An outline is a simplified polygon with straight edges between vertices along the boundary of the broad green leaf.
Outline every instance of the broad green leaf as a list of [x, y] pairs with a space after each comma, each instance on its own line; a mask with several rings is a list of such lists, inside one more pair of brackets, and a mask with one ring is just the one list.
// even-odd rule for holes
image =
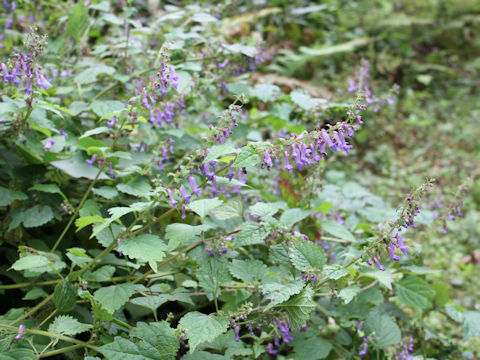
[[297, 295], [296, 295], [287, 301], [278, 305], [280, 307], [286, 311], [289, 317], [291, 324], [291, 328], [299, 328], [308, 321], [310, 317], [310, 313], [315, 309], [316, 304], [313, 298], [314, 292], [310, 285], [308, 285]]
[[140, 341], [137, 344], [138, 348], [142, 354], [144, 354], [150, 358], [161, 360], [171, 360], [175, 359], [180, 346], [179, 341], [175, 333], [175, 330], [171, 328], [169, 323], [165, 321], [156, 322], [148, 324], [141, 322], [137, 323], [136, 327], [130, 330], [130, 335], [132, 339]]
[[84, 276], [84, 278], [88, 280], [101, 281], [106, 281], [110, 280], [115, 272], [115, 267], [110, 265], [105, 265], [92, 272], [86, 272]]
[[167, 247], [158, 236], [149, 234], [142, 234], [130, 239], [123, 239], [117, 249], [132, 259], [139, 259], [150, 263], [150, 266], [155, 269], [156, 267], [155, 262], [160, 261], [164, 258]]
[[204, 161], [206, 163], [224, 156], [229, 154], [236, 153], [237, 150], [236, 150], [234, 146], [231, 142], [229, 142], [219, 145], [214, 145], [210, 150]]
[[313, 268], [317, 269], [321, 269], [325, 263], [326, 259], [324, 250], [320, 247], [314, 243], [310, 242], [300, 242], [295, 244], [295, 247], [291, 247], [289, 250], [289, 257], [292, 264], [295, 268], [301, 271], [305, 271]]
[[237, 247], [249, 245], [259, 244], [263, 244], [265, 239], [269, 233], [265, 230], [263, 226], [255, 222], [247, 221], [241, 225], [241, 231], [236, 234], [235, 239], [235, 246]]
[[190, 354], [195, 350], [197, 346], [205, 342], [214, 340], [219, 335], [227, 331], [229, 325], [229, 321], [228, 317], [210, 315], [206, 315], [196, 311], [185, 314], [180, 320], [179, 327], [186, 329], [186, 338], [189, 340]]
[[33, 190], [48, 193], [57, 193], [61, 195], [65, 200], [67, 199], [66, 197], [61, 190], [56, 184], [36, 184], [30, 188], [28, 189], [31, 191]]
[[287, 284], [277, 283], [270, 283], [263, 285], [262, 289], [265, 296], [270, 302], [267, 306], [265, 310], [268, 310], [276, 305], [288, 300], [292, 296], [300, 293], [304, 287], [304, 282], [300, 280], [296, 280]]
[[337, 221], [328, 220], [321, 223], [321, 225], [322, 229], [326, 231], [328, 233], [338, 238], [349, 241], [350, 242], [355, 242], [356, 240], [353, 234], [349, 231], [342, 225], [336, 222]]
[[124, 109], [125, 109], [125, 105], [120, 101], [112, 100], [95, 100], [97, 101], [93, 101], [90, 107], [95, 114], [100, 117], [101, 117], [109, 113], [116, 112], [118, 112]]
[[60, 334], [65, 335], [75, 335], [89, 330], [92, 326], [92, 325], [80, 323], [79, 321], [71, 316], [67, 315], [62, 315], [56, 317], [54, 321], [49, 325], [48, 331], [52, 333]]
[[95, 82], [97, 79], [98, 75], [103, 74], [113, 75], [117, 70], [114, 68], [100, 63], [81, 71], [75, 75], [74, 80], [77, 84], [83, 85]]
[[[64, 160], [54, 161], [49, 164], [56, 167], [63, 171], [69, 175], [75, 178], [86, 178], [91, 180], [95, 179], [99, 171], [99, 169], [94, 166], [90, 166], [86, 164], [85, 159], [78, 152], [75, 156], [70, 159]], [[98, 178], [101, 179], [107, 179], [109, 178], [105, 173], [101, 173]]]
[[321, 101], [318, 99], [312, 98], [309, 94], [302, 90], [298, 89], [296, 89], [290, 93], [290, 97], [292, 101], [293, 102], [304, 110], [306, 110], [307, 111], [320, 105]]
[[95, 195], [98, 195], [104, 198], [109, 200], [114, 199], [117, 195], [118, 197], [118, 191], [113, 187], [107, 186], [103, 186], [99, 188], [93, 188], [92, 190]]
[[393, 275], [390, 269], [387, 269], [384, 271], [377, 269], [373, 270], [368, 270], [363, 272], [364, 275], [378, 280], [380, 284], [381, 284], [386, 287], [390, 290], [392, 290], [392, 284], [394, 280]]
[[103, 126], [102, 127], [98, 127], [91, 129], [87, 131], [82, 135], [81, 135], [79, 139], [90, 137], [93, 135], [97, 135], [103, 133], [107, 133], [111, 130], [107, 127]]
[[232, 166], [235, 168], [239, 168], [256, 166], [257, 165], [261, 162], [261, 158], [253, 148], [249, 146], [246, 146], [241, 149], [235, 161]]
[[290, 227], [304, 219], [310, 215], [310, 211], [297, 208], [293, 208], [295, 209], [287, 209], [281, 216], [279, 221], [283, 224], [289, 227]]
[[353, 299], [360, 291], [360, 287], [356, 285], [352, 285], [341, 290], [338, 294], [339, 297], [343, 300], [344, 304], [346, 304], [350, 303]]
[[151, 187], [149, 183], [145, 181], [138, 180], [133, 182], [125, 184], [123, 183], [117, 185], [117, 188], [120, 192], [135, 196], [143, 196], [151, 191]]
[[233, 218], [237, 218], [242, 216], [243, 208], [243, 201], [236, 199], [230, 199], [225, 203], [214, 209], [211, 212], [217, 219], [221, 220], [225, 220]]
[[326, 358], [329, 354], [333, 347], [331, 343], [324, 339], [318, 337], [305, 339], [306, 338], [299, 338], [298, 340], [296, 335], [294, 339], [288, 346], [293, 346], [294, 350], [294, 359], [301, 359], [318, 360]]
[[18, 191], [11, 190], [0, 186], [0, 206], [7, 206], [9, 205], [16, 200], [25, 200], [28, 198], [27, 195], [22, 192]]
[[384, 346], [393, 345], [399, 343], [401, 340], [401, 332], [399, 328], [395, 322], [386, 314], [382, 314], [376, 311], [371, 311], [365, 321], [364, 325], [364, 329], [367, 334], [375, 333], [376, 339], [375, 344], [380, 348]]
[[78, 293], [77, 287], [66, 279], [56, 285], [54, 292], [53, 301], [57, 309], [61, 312], [68, 312], [74, 309], [76, 304]]
[[50, 261], [46, 256], [30, 254], [26, 254], [16, 261], [12, 266], [13, 269], [18, 271], [40, 267], [45, 266], [50, 263]]
[[466, 311], [462, 313], [464, 318], [463, 323], [463, 341], [467, 341], [471, 338], [480, 335], [480, 311]]
[[43, 206], [39, 205], [35, 205], [35, 206], [25, 211], [23, 217], [24, 217], [23, 222], [24, 227], [28, 228], [41, 226], [49, 222], [54, 216], [51, 207], [47, 205]]
[[221, 290], [221, 285], [228, 283], [232, 280], [228, 271], [227, 264], [212, 257], [208, 262], [204, 263], [198, 273], [199, 285], [207, 291], [211, 296], [216, 297], [220, 296]]
[[47, 297], [48, 295], [46, 291], [40, 288], [34, 288], [26, 293], [22, 300], [35, 300], [42, 297]]
[[123, 284], [107, 286], [108, 287], [103, 287], [95, 291], [94, 295], [94, 299], [100, 303], [108, 312], [112, 314], [123, 306], [136, 291], [136, 287], [134, 284], [124, 283]]
[[20, 259], [15, 262], [12, 266], [13, 269], [19, 271], [24, 270], [30, 273], [35, 273], [36, 276], [44, 272], [51, 273], [55, 271], [51, 268], [52, 266], [56, 271], [60, 271], [66, 267], [66, 265], [57, 254], [51, 253], [46, 253], [38, 251], [37, 250], [37, 254], [33, 254], [26, 252], [20, 253]]
[[252, 283], [261, 282], [268, 277], [269, 271], [266, 265], [262, 262], [258, 260], [238, 260], [234, 259], [228, 266], [230, 272], [233, 276], [246, 282]]
[[257, 97], [259, 99], [263, 102], [275, 101], [281, 94], [281, 91], [279, 87], [275, 85], [268, 83], [261, 83], [263, 84], [259, 84], [255, 85], [253, 92], [253, 96]]
[[398, 299], [403, 303], [410, 306], [420, 309], [424, 309], [428, 308], [432, 305], [430, 300], [435, 296], [435, 292], [429, 284], [425, 281], [419, 277], [413, 276], [407, 276], [400, 281], [395, 283], [397, 290]]
[[328, 279], [335, 280], [337, 280], [350, 274], [349, 270], [344, 268], [337, 265], [325, 265], [322, 272]]
[[169, 241], [168, 247], [169, 251], [173, 250], [182, 243], [186, 243], [195, 236], [200, 234], [205, 229], [201, 226], [193, 226], [188, 224], [178, 223], [175, 223], [167, 225], [165, 236]]
[[127, 339], [117, 336], [112, 343], [107, 344], [100, 347], [99, 350], [107, 359], [112, 360], [146, 360], [153, 359], [155, 358], [144, 356], [138, 347], [135, 343]]
[[223, 204], [222, 200], [218, 199], [219, 198], [215, 198], [213, 199], [204, 199], [193, 201], [189, 204], [189, 208], [203, 218], [204, 217], [212, 210], [218, 207]]
[[262, 217], [265, 217], [272, 216], [280, 210], [276, 207], [271, 205], [271, 204], [260, 202], [258, 202], [249, 208], [249, 210], [250, 214], [255, 215]]
[[82, 2], [72, 6], [70, 15], [67, 22], [66, 33], [74, 39], [79, 41], [83, 34], [86, 30], [88, 28], [89, 22], [88, 10], [87, 9]]
[[38, 358], [33, 352], [32, 350], [28, 349], [15, 348], [8, 351], [9, 352], [0, 353], [0, 360], [37, 360]]
[[77, 232], [83, 228], [94, 223], [103, 222], [105, 221], [102, 217], [98, 216], [84, 216], [86, 217], [81, 217], [75, 220], [75, 224], [77, 228], [76, 230]]

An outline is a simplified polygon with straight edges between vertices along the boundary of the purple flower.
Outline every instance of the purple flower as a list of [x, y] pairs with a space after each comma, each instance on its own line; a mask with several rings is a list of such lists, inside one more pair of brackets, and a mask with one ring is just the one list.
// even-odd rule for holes
[[91, 159], [87, 159], [86, 162], [88, 165], [92, 165], [97, 158], [97, 156], [98, 155], [94, 154]]
[[60, 134], [65, 137], [68, 137], [68, 134], [61, 128], [59, 131]]
[[289, 162], [288, 155], [289, 157], [288, 151], [284, 151], [285, 163], [285, 168], [290, 174], [292, 171], [293, 167]]
[[272, 162], [268, 149], [265, 149], [265, 156], [263, 160], [263, 163], [267, 165], [267, 168], [269, 171], [272, 166], [273, 165]]
[[185, 208], [186, 207], [182, 205], [181, 208], [182, 214], [181, 218], [184, 220], [186, 219]]
[[347, 92], [355, 92], [357, 89], [357, 87], [355, 82], [352, 78], [349, 82], [349, 85], [347, 90], [349, 91]]
[[172, 67], [170, 67], [170, 77], [171, 85], [176, 89], [178, 88], [179, 82], [179, 78], [176, 74], [175, 69]]
[[393, 245], [389, 245], [388, 247], [387, 245], [387, 249], [391, 257], [394, 261], [396, 261], [400, 260], [400, 258], [399, 256], [395, 254], [395, 247]]
[[363, 348], [359, 351], [359, 355], [363, 357], [364, 356], [365, 356], [367, 352], [368, 344], [369, 343], [365, 342], [363, 344]]
[[218, 64], [218, 68], [223, 68], [229, 63], [229, 59], [225, 59], [224, 61]]
[[167, 189], [167, 192], [170, 198], [170, 204], [175, 207], [177, 206], [177, 202], [173, 197], [173, 195], [170, 189]]
[[403, 235], [397, 235], [397, 241], [399, 249], [405, 254], [403, 255], [407, 255], [407, 251], [409, 248], [409, 247], [404, 245]]
[[48, 138], [46, 143], [44, 147], [46, 150], [50, 150], [54, 143], [53, 139], [49, 138]]
[[379, 260], [375, 257], [373, 257], [373, 260], [379, 269], [379, 270], [384, 271], [387, 269], [379, 262]]
[[192, 195], [188, 195], [186, 192], [184, 185], [181, 185], [179, 189], [179, 191], [181, 195], [187, 204], [189, 204], [191, 199]]
[[112, 117], [112, 119], [107, 121], [107, 125], [110, 129], [111, 128], [115, 125], [116, 121], [116, 117]]
[[321, 132], [321, 135], [326, 144], [330, 147], [332, 151], [337, 152], [337, 145], [333, 143], [332, 139], [331, 138], [329, 133], [323, 129]]
[[200, 196], [201, 192], [201, 189], [197, 187], [195, 178], [191, 176], [188, 179], [192, 192], [197, 196]]
[[235, 337], [235, 341], [238, 342], [239, 342], [240, 339], [239, 336], [240, 327], [237, 324], [234, 328]]
[[115, 174], [113, 170], [113, 166], [111, 162], [109, 165], [109, 174], [111, 178], [115, 178]]
[[362, 117], [360, 115], [356, 115], [355, 118], [360, 125], [364, 124], [363, 120], [362, 122]]
[[278, 351], [274, 349], [273, 345], [270, 341], [266, 347], [266, 350], [269, 354], [273, 355], [275, 355], [279, 352]]
[[25, 332], [25, 326], [22, 324], [21, 324], [18, 329], [18, 333], [15, 337], [15, 340], [18, 340], [22, 339]]
[[217, 191], [216, 177], [214, 176], [212, 180], [212, 193], [215, 198], [219, 193], [218, 189]]

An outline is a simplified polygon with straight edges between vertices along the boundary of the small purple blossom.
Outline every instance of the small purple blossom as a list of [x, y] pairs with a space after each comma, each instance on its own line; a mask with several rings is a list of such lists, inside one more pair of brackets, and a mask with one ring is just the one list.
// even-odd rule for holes
[[92, 165], [97, 158], [97, 156], [98, 155], [94, 154], [91, 159], [87, 159], [86, 162], [88, 165]]
[[50, 150], [54, 143], [53, 139], [49, 138], [48, 138], [44, 147], [46, 150]]
[[186, 191], [184, 185], [181, 185], [179, 189], [179, 191], [181, 195], [187, 204], [189, 204], [192, 196], [190, 193], [190, 195], [186, 193]]
[[375, 257], [373, 257], [373, 260], [379, 269], [379, 270], [384, 271], [387, 269], [379, 262], [379, 260]]
[[225, 59], [224, 61], [218, 64], [218, 68], [225, 68], [225, 66], [229, 63], [229, 59]]
[[60, 134], [65, 137], [68, 137], [68, 134], [61, 128], [59, 131]]
[[192, 191], [196, 196], [200, 196], [201, 192], [201, 189], [197, 187], [195, 178], [191, 176], [187, 178], [189, 179], [188, 180]]
[[20, 324], [18, 329], [18, 333], [15, 337], [15, 340], [19, 340], [23, 338], [23, 334], [24, 335], [26, 331], [24, 330], [26, 330], [24, 325], [22, 324]]
[[170, 204], [175, 207], [176, 207], [178, 202], [173, 198], [173, 195], [171, 190], [169, 189], [167, 189], [167, 192], [170, 198]]

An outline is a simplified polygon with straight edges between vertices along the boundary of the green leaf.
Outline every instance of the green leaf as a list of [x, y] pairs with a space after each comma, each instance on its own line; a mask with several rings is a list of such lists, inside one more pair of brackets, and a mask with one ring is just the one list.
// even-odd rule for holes
[[415, 276], [407, 276], [400, 281], [395, 283], [397, 290], [398, 299], [403, 303], [410, 306], [420, 309], [424, 309], [428, 308], [432, 305], [430, 300], [435, 296], [435, 292], [428, 283], [419, 277]]
[[107, 287], [103, 287], [95, 291], [94, 295], [94, 299], [98, 302], [111, 314], [122, 307], [136, 291], [136, 287], [134, 284], [124, 283], [117, 285], [112, 285]]
[[221, 285], [228, 283], [232, 280], [229, 274], [227, 264], [214, 258], [212, 258], [207, 262], [203, 264], [197, 275], [199, 281], [199, 285], [207, 291], [211, 296], [216, 297], [220, 296], [221, 290]]
[[471, 338], [480, 335], [480, 311], [466, 311], [462, 313], [464, 318], [463, 323], [463, 341], [467, 341]]
[[122, 183], [117, 185], [117, 189], [121, 192], [131, 195], [136, 196], [143, 196], [151, 191], [151, 186], [146, 181], [142, 181], [138, 180], [127, 184]]
[[247, 221], [241, 225], [241, 229], [235, 237], [235, 246], [237, 247], [249, 245], [259, 244], [263, 244], [265, 239], [269, 233], [265, 230], [263, 226], [258, 223], [254, 222]]
[[32, 350], [26, 349], [14, 348], [5, 353], [0, 353], [0, 360], [37, 360], [38, 358], [33, 352]]
[[279, 87], [275, 85], [268, 83], [261, 83], [263, 84], [259, 84], [255, 85], [252, 95], [256, 97], [262, 101], [263, 102], [275, 101], [281, 94], [281, 91]]
[[344, 268], [337, 265], [325, 265], [322, 272], [328, 279], [334, 280], [338, 280], [350, 274], [349, 270]]
[[64, 199], [68, 199], [66, 197], [61, 190], [56, 184], [36, 184], [30, 188], [28, 189], [31, 191], [33, 190], [48, 193], [55, 193], [60, 194]]
[[100, 347], [99, 350], [107, 359], [112, 360], [144, 360], [153, 359], [155, 358], [144, 356], [138, 347], [135, 343], [127, 339], [117, 336], [112, 343], [107, 344]]
[[56, 317], [54, 321], [49, 325], [48, 331], [53, 333], [65, 335], [75, 335], [89, 330], [92, 326], [92, 325], [80, 323], [77, 319], [67, 315], [62, 315]]
[[352, 285], [341, 290], [338, 294], [339, 297], [343, 300], [344, 304], [346, 304], [350, 303], [353, 299], [360, 291], [360, 287], [356, 285]]
[[76, 74], [74, 78], [75, 82], [80, 85], [92, 83], [98, 80], [97, 79], [98, 75], [102, 74], [106, 74], [111, 75], [115, 73], [116, 69], [101, 63], [100, 63], [83, 70]]
[[300, 280], [296, 280], [287, 284], [275, 283], [270, 283], [263, 285], [262, 290], [266, 298], [270, 301], [265, 310], [268, 310], [276, 305], [288, 300], [292, 295], [299, 294], [304, 287], [304, 282]]
[[97, 101], [93, 101], [90, 107], [95, 114], [100, 117], [110, 113], [117, 112], [121, 111], [121, 110], [125, 109], [125, 105], [120, 101], [112, 100], [95, 100]]
[[150, 263], [150, 266], [155, 269], [156, 267], [155, 262], [160, 261], [164, 258], [167, 247], [158, 236], [149, 234], [142, 234], [134, 238], [122, 240], [117, 249], [132, 259], [139, 259]]
[[81, 217], [74, 221], [77, 228], [76, 230], [77, 232], [81, 230], [83, 228], [91, 224], [105, 221], [102, 217], [98, 216], [84, 216], [86, 217]]
[[287, 209], [281, 216], [279, 220], [280, 222], [281, 223], [289, 227], [290, 227], [304, 219], [310, 215], [310, 211], [306, 210], [303, 210], [299, 208], [296, 208], [292, 209]]
[[115, 272], [115, 267], [110, 265], [105, 265], [92, 272], [86, 272], [84, 276], [84, 278], [88, 280], [101, 281], [106, 281], [110, 280]]
[[249, 146], [246, 146], [241, 149], [235, 161], [232, 166], [235, 168], [239, 168], [256, 166], [257, 165], [261, 162], [261, 158], [253, 148]]
[[234, 146], [231, 142], [229, 142], [219, 145], [214, 145], [210, 150], [203, 163], [207, 163], [213, 160], [215, 160], [226, 155], [234, 153], [237, 151]]
[[103, 186], [99, 188], [93, 188], [92, 190], [95, 195], [98, 195], [104, 198], [109, 200], [113, 199], [118, 196], [118, 191], [113, 187], [107, 186]]
[[78, 292], [77, 287], [66, 279], [56, 285], [54, 292], [53, 301], [57, 309], [61, 312], [68, 312], [74, 309], [76, 305], [76, 303]]
[[354, 235], [343, 226], [335, 221], [329, 220], [328, 220], [321, 223], [322, 229], [326, 231], [328, 233], [340, 239], [346, 240], [350, 242], [356, 242]]
[[390, 290], [392, 290], [392, 284], [394, 280], [393, 275], [390, 269], [387, 269], [384, 271], [377, 269], [373, 270], [368, 270], [363, 272], [364, 275], [378, 280], [380, 284], [381, 284], [386, 287]]
[[217, 219], [221, 220], [225, 220], [233, 218], [237, 218], [242, 216], [243, 208], [243, 201], [236, 199], [230, 199], [225, 203], [214, 209], [211, 212]]
[[213, 198], [215, 199], [203, 199], [194, 201], [189, 204], [189, 208], [203, 218], [204, 217], [212, 210], [218, 207], [223, 204], [223, 201], [217, 198]]
[[168, 322], [164, 321], [147, 324], [142, 322], [137, 323], [136, 327], [130, 330], [130, 335], [132, 339], [138, 339], [139, 341], [137, 345], [140, 352], [149, 358], [160, 360], [171, 360], [175, 359], [180, 346], [179, 341], [175, 333], [175, 330], [171, 328]]
[[25, 211], [23, 217], [23, 224], [25, 228], [37, 227], [45, 224], [49, 222], [54, 216], [51, 207], [47, 205], [43, 206], [37, 205]]
[[16, 200], [25, 200], [28, 198], [27, 195], [22, 192], [8, 189], [9, 188], [0, 187], [0, 206], [7, 206], [14, 202]]
[[294, 350], [294, 359], [301, 359], [318, 360], [326, 358], [329, 354], [333, 347], [329, 341], [317, 337], [308, 339], [302, 338], [297, 339], [297, 335], [292, 342], [288, 345], [293, 346]]
[[186, 243], [194, 237], [200, 234], [209, 228], [202, 225], [198, 226], [193, 226], [188, 224], [178, 223], [175, 223], [167, 225], [165, 236], [169, 241], [168, 247], [169, 251], [176, 249], [178, 245]]
[[324, 250], [320, 247], [314, 243], [310, 242], [301, 242], [294, 245], [296, 246], [289, 249], [289, 257], [291, 262], [295, 268], [301, 271], [305, 271], [311, 269], [311, 268], [320, 269], [324, 266], [326, 259]]
[[81, 37], [88, 27], [89, 21], [88, 11], [82, 2], [72, 6], [72, 11], [69, 17], [67, 22], [66, 33], [73, 38], [78, 41], [79, 41]]
[[313, 98], [307, 93], [303, 90], [297, 89], [290, 93], [290, 97], [292, 101], [293, 102], [304, 110], [306, 110], [307, 111], [320, 105], [321, 102], [320, 99]]
[[276, 207], [271, 205], [271, 204], [260, 202], [258, 202], [249, 208], [249, 210], [250, 214], [255, 215], [262, 217], [267, 217], [272, 216], [280, 210]]
[[186, 337], [189, 341], [190, 353], [194, 351], [197, 346], [205, 342], [213, 340], [221, 334], [227, 331], [229, 324], [229, 319], [226, 317], [210, 315], [206, 315], [196, 311], [185, 314], [180, 320], [179, 327], [186, 329]]
[[296, 295], [287, 301], [278, 305], [280, 307], [286, 311], [289, 317], [291, 324], [291, 328], [299, 328], [303, 325], [309, 320], [310, 314], [315, 308], [316, 304], [313, 298], [314, 292], [310, 285], [307, 285], [302, 292]]
[[45, 266], [50, 263], [50, 260], [45, 256], [40, 255], [26, 254], [18, 259], [12, 266], [13, 270], [19, 271], [34, 268]]
[[230, 272], [233, 276], [246, 282], [252, 283], [261, 282], [268, 277], [269, 271], [266, 265], [262, 262], [258, 260], [238, 260], [234, 259], [228, 266]]
[[[75, 156], [70, 159], [64, 160], [54, 161], [49, 164], [56, 167], [63, 171], [69, 175], [75, 178], [86, 178], [91, 180], [95, 179], [99, 171], [99, 169], [93, 166], [90, 166], [85, 163], [85, 159], [78, 152]], [[102, 179], [108, 179], [108, 176], [103, 173], [97, 178]]]
[[22, 300], [35, 300], [42, 297], [46, 297], [48, 296], [47, 292], [40, 288], [34, 288], [26, 293]]
[[364, 325], [364, 329], [367, 334], [375, 333], [375, 335], [377, 338], [375, 342], [378, 348], [389, 345], [398, 344], [401, 340], [401, 331], [397, 325], [388, 315], [379, 313], [376, 311], [371, 311], [365, 321]]

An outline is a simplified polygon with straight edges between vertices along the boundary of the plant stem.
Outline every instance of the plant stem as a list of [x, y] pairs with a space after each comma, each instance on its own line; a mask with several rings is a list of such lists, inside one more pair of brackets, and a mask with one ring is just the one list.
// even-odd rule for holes
[[79, 344], [75, 344], [77, 345], [74, 345], [51, 351], [49, 352], [38, 355], [39, 358], [44, 358], [57, 355], [63, 353], [78, 349], [83, 347], [83, 345]]
[[14, 325], [19, 322], [27, 318], [32, 315], [42, 307], [50, 301], [53, 297], [53, 293], [48, 296], [41, 302], [38, 304], [28, 312], [23, 315], [19, 318], [10, 323], [9, 326]]

